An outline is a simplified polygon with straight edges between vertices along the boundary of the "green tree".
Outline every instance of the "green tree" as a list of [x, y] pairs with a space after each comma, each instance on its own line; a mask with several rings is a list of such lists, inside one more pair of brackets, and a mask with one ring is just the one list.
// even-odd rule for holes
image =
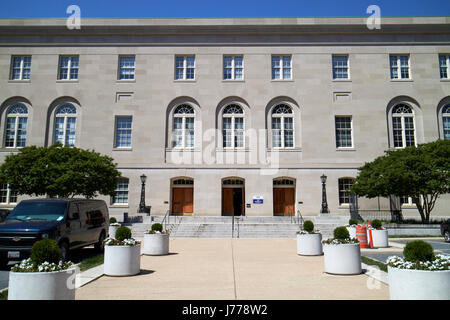
[[65, 147], [58, 143], [49, 147], [40, 147], [32, 146], [21, 148], [19, 153], [8, 155], [0, 168], [0, 180], [9, 184], [11, 189], [15, 190], [19, 194], [24, 194], [32, 196], [67, 197], [82, 196], [90, 199], [98, 194], [113, 196], [120, 175], [112, 158], [89, 150], [71, 147]]
[[359, 173], [351, 189], [352, 192], [359, 196], [364, 196], [370, 198], [381, 196], [386, 197], [390, 195], [405, 196], [411, 197], [419, 212], [423, 223], [429, 223], [430, 215], [439, 196], [450, 192], [450, 141], [446, 140], [439, 140], [437, 141], [418, 145], [417, 148], [413, 146], [391, 151], [386, 151], [385, 155], [381, 156], [359, 168]]

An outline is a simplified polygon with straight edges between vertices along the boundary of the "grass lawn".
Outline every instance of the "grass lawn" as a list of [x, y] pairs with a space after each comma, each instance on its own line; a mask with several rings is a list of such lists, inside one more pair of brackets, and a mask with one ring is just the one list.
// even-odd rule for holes
[[99, 254], [99, 255], [92, 257], [86, 259], [80, 262], [79, 266], [81, 272], [100, 265], [104, 263], [104, 254]]
[[438, 235], [389, 235], [388, 238], [426, 238], [437, 237], [441, 237]]
[[383, 263], [373, 259], [369, 258], [365, 256], [361, 256], [361, 261], [364, 263], [368, 265], [375, 266], [379, 267], [379, 269], [386, 272], [388, 271], [387, 266], [387, 264]]

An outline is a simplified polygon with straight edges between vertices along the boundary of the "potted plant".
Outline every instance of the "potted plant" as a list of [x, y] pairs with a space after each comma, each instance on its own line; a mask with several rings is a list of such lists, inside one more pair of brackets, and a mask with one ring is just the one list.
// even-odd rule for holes
[[162, 230], [163, 228], [162, 224], [158, 223], [154, 223], [151, 228], [151, 230], [147, 231], [144, 235], [144, 248], [143, 253], [147, 255], [167, 255], [169, 252], [169, 234], [167, 230], [165, 231]]
[[390, 297], [391, 300], [450, 300], [450, 256], [442, 255], [441, 254], [435, 255], [432, 246], [424, 241], [420, 240], [416, 240], [406, 244], [403, 251], [403, 257], [392, 256], [387, 259], [388, 269], [388, 277]]
[[[380, 220], [376, 219], [371, 222], [371, 228], [368, 229], [368, 234], [370, 229], [372, 235], [373, 247], [376, 248], [388, 247], [388, 230], [387, 230], [382, 227], [382, 223]], [[370, 242], [370, 237], [368, 237], [368, 238]]]
[[140, 271], [140, 242], [132, 238], [131, 229], [127, 227], [123, 226], [118, 228], [115, 239], [109, 238], [105, 240], [104, 269], [104, 274], [111, 276], [129, 276], [138, 274]]
[[323, 241], [324, 260], [325, 272], [332, 274], [358, 274], [362, 273], [359, 241], [355, 238], [351, 238], [347, 229], [343, 226], [334, 229], [334, 237]]
[[114, 217], [111, 217], [109, 220], [109, 237], [111, 238], [115, 238], [116, 233], [117, 229], [122, 225], [116, 221], [118, 220]]
[[322, 246], [322, 235], [318, 232], [314, 232], [314, 225], [312, 221], [306, 220], [303, 225], [303, 231], [297, 232], [297, 255], [320, 255], [323, 253]]
[[30, 258], [21, 261], [21, 263], [12, 267], [9, 276], [8, 300], [75, 300], [75, 283], [76, 269], [70, 261], [66, 262], [61, 261], [61, 252], [56, 241], [52, 239], [43, 239], [32, 246]]
[[356, 225], [358, 225], [358, 220], [354, 219], [349, 219], [349, 223], [346, 227], [346, 228], [349, 232], [349, 234], [351, 239], [356, 238]]

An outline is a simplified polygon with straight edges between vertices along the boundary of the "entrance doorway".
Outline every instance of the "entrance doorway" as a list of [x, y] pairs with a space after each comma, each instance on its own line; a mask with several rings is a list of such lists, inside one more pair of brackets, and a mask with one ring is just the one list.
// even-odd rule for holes
[[193, 194], [194, 190], [193, 185], [193, 179], [183, 178], [181, 179], [176, 179], [172, 181], [172, 209], [171, 211], [172, 215], [181, 215], [185, 216], [189, 215], [193, 215]]
[[295, 215], [295, 180], [283, 178], [284, 179], [277, 179], [273, 181], [273, 210], [274, 216], [286, 216]]
[[232, 215], [237, 216], [241, 216], [245, 215], [245, 195], [244, 180], [237, 178], [233, 178], [229, 179], [222, 180], [222, 216], [230, 216]]

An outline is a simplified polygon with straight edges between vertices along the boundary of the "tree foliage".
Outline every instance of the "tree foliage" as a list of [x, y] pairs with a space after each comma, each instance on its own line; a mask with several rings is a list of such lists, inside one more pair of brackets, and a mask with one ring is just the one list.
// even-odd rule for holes
[[19, 153], [8, 155], [0, 168], [0, 179], [4, 182], [9, 184], [11, 189], [18, 193], [32, 196], [67, 197], [81, 196], [91, 198], [99, 194], [113, 196], [120, 175], [112, 158], [89, 150], [71, 147], [65, 147], [58, 143], [49, 147], [40, 147], [32, 146], [21, 148]]
[[421, 216], [422, 222], [429, 222], [430, 214], [434, 207], [436, 202], [440, 195], [450, 192], [450, 141], [446, 140], [439, 140], [437, 141], [418, 145], [417, 147], [412, 146], [401, 149], [386, 151], [385, 155], [381, 156], [359, 168], [359, 173], [351, 189], [352, 192], [359, 196], [365, 196], [369, 198], [380, 196], [386, 197], [391, 195], [411, 197], [417, 208]]

